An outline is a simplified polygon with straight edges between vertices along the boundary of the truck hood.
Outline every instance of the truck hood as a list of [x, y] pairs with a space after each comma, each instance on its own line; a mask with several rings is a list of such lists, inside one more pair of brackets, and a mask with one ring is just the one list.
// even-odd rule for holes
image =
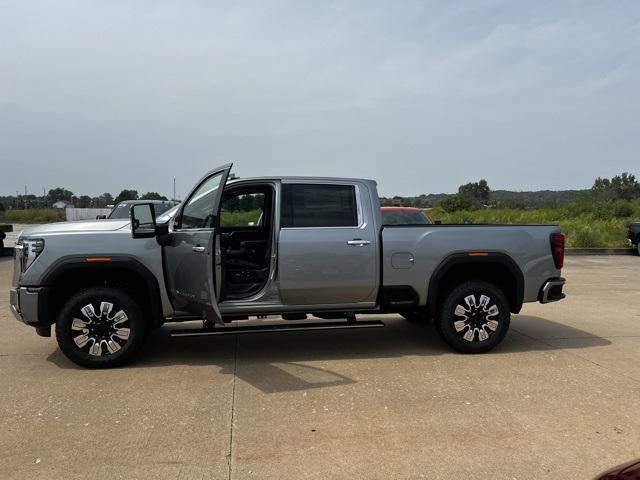
[[53, 223], [41, 225], [26, 229], [21, 232], [19, 236], [35, 236], [44, 234], [59, 233], [87, 232], [108, 231], [113, 231], [122, 229], [128, 227], [130, 223], [129, 219], [105, 219], [103, 220], [89, 220]]

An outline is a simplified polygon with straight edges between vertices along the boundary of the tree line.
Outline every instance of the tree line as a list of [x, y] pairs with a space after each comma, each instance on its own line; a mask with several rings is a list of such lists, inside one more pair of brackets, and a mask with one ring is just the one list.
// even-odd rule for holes
[[71, 191], [63, 187], [58, 187], [50, 189], [46, 195], [38, 196], [32, 194], [12, 196], [0, 196], [0, 210], [11, 209], [43, 209], [52, 208], [55, 203], [62, 201], [73, 207], [80, 208], [105, 208], [126, 200], [168, 200], [166, 196], [161, 195], [156, 192], [149, 192], [139, 195], [138, 190], [128, 189], [124, 189], [115, 197], [111, 194], [107, 192], [101, 194], [93, 197], [86, 195], [76, 195]]
[[640, 184], [633, 174], [625, 172], [610, 178], [598, 177], [590, 189], [580, 190], [516, 192], [501, 190], [492, 191], [486, 179], [461, 185], [456, 194], [425, 194], [413, 197], [404, 197], [398, 196], [381, 198], [381, 206], [406, 206], [422, 208], [429, 208], [438, 207], [448, 213], [465, 210], [475, 210], [483, 208], [504, 208], [523, 209], [553, 206], [579, 201], [592, 202], [603, 202], [620, 200], [629, 201], [640, 198]]
[[[456, 194], [424, 194], [412, 197], [393, 196], [381, 198], [381, 206], [406, 206], [422, 208], [441, 207], [446, 213], [464, 210], [475, 210], [486, 207], [524, 209], [552, 206], [579, 201], [597, 201], [634, 200], [640, 198], [640, 184], [634, 175], [626, 171], [611, 178], [596, 178], [591, 189], [579, 190], [516, 192], [491, 189], [486, 179], [460, 185]], [[50, 208], [57, 202], [61, 201], [78, 208], [103, 208], [127, 200], [169, 200], [156, 192], [147, 192], [141, 195], [134, 189], [124, 189], [115, 198], [109, 192], [93, 197], [86, 195], [78, 196], [64, 187], [57, 187], [49, 190], [47, 195], [40, 196], [32, 195], [0, 196], [0, 211], [6, 209], [43, 209]], [[254, 199], [251, 195], [238, 200], [243, 210], [252, 210]]]

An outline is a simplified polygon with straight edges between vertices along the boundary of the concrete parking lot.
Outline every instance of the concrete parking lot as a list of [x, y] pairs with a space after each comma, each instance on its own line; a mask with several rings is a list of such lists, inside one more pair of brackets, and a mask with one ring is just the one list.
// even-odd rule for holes
[[438, 339], [431, 324], [417, 325], [392, 316], [384, 318], [387, 328], [370, 330], [313, 332], [212, 338], [171, 338], [167, 326], [152, 335], [140, 360], [130, 367], [104, 371], [78, 369], [58, 351], [54, 338], [39, 338], [33, 330], [15, 321], [8, 310], [8, 291], [12, 266], [10, 259], [0, 259], [0, 478], [23, 479], [75, 478], [276, 479], [419, 479], [471, 478], [476, 479], [586, 479], [615, 464], [640, 456], [640, 257], [571, 257], [566, 261], [567, 300], [553, 305], [528, 305], [512, 320], [512, 329], [501, 346], [490, 354], [471, 356], [452, 353]]

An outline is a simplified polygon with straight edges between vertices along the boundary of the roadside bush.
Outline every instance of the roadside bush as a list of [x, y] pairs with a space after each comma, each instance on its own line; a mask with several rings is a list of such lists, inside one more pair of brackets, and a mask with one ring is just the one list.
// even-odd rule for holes
[[463, 210], [468, 210], [472, 208], [472, 202], [469, 198], [459, 195], [455, 195], [444, 200], [440, 203], [440, 207], [446, 212], [452, 213]]
[[573, 234], [571, 240], [571, 246], [581, 248], [592, 248], [601, 247], [604, 243], [602, 234], [595, 228], [588, 226], [577, 229]]
[[4, 215], [4, 222], [11, 223], [39, 224], [57, 222], [65, 220], [65, 214], [64, 210], [44, 209], [30, 209], [26, 210], [5, 210]]
[[562, 211], [561, 216], [565, 218], [574, 218], [585, 215], [595, 215], [599, 217], [598, 206], [602, 204], [601, 202], [600, 204], [593, 202], [576, 202], [561, 206], [558, 210]]
[[617, 218], [621, 218], [632, 217], [634, 213], [634, 207], [629, 201], [620, 200], [613, 202], [611, 211], [612, 217]]
[[499, 223], [508, 224], [559, 224], [562, 230], [567, 235], [567, 247], [595, 248], [599, 247], [621, 248], [626, 246], [627, 224], [632, 220], [640, 221], [640, 199], [632, 201], [623, 200], [594, 202], [583, 201], [557, 206], [549, 206], [533, 209], [495, 208], [485, 208], [477, 210], [460, 210], [452, 212], [447, 212], [440, 206], [429, 211], [429, 215], [433, 218], [449, 224], [462, 224], [469, 219], [476, 224], [495, 224]]

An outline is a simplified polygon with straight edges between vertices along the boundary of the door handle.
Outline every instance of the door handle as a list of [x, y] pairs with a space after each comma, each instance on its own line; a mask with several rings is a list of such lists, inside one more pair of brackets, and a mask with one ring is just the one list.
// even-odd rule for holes
[[202, 246], [194, 246], [193, 248], [192, 246], [192, 251], [198, 253], [204, 253], [206, 250], [206, 248]]
[[347, 241], [347, 244], [353, 246], [362, 246], [369, 245], [371, 242], [367, 240], [359, 239], [355, 239]]

